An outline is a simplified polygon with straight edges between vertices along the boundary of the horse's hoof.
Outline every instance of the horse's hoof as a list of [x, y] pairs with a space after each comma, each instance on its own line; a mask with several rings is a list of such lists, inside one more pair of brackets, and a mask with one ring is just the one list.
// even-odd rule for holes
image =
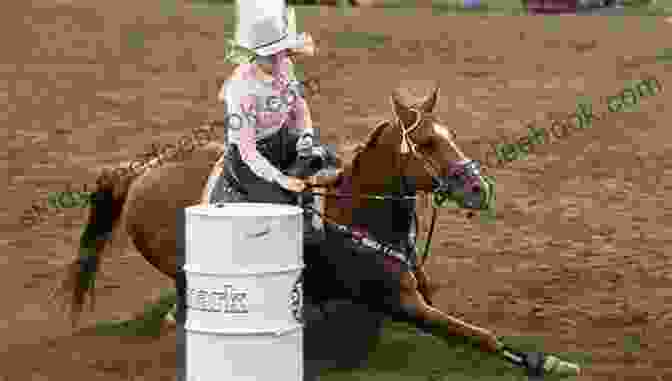
[[513, 350], [506, 346], [501, 348], [501, 352], [507, 360], [517, 365], [526, 369], [530, 380], [539, 380], [543, 379], [544, 374], [553, 374], [564, 377], [571, 376], [578, 376], [582, 373], [580, 367], [576, 364], [562, 360], [555, 356], [546, 354], [539, 352], [532, 352], [524, 353]]
[[581, 371], [580, 367], [576, 364], [570, 362], [564, 361], [552, 355], [545, 355], [544, 357], [543, 368], [546, 373], [551, 373], [563, 376], [576, 376], [580, 375]]
[[416, 333], [418, 336], [425, 337], [429, 337], [433, 336], [430, 332], [425, 330], [421, 328], [416, 328]]

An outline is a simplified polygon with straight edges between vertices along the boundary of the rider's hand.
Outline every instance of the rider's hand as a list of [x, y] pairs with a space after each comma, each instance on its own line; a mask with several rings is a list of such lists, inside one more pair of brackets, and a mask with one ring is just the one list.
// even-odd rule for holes
[[305, 190], [307, 185], [306, 186], [306, 182], [296, 177], [289, 177], [288, 180], [287, 189], [293, 192], [299, 193]]
[[309, 184], [320, 187], [325, 187], [334, 186], [338, 184], [342, 178], [343, 174], [343, 169], [338, 169], [334, 174], [328, 175], [312, 176], [309, 180]]

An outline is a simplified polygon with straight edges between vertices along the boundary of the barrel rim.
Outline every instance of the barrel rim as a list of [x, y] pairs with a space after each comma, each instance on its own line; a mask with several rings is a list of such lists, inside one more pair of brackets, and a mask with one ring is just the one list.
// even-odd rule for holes
[[274, 329], [238, 329], [234, 330], [220, 329], [211, 329], [198, 327], [194, 327], [194, 322], [187, 320], [184, 327], [186, 333], [190, 332], [207, 335], [228, 336], [269, 336], [278, 337], [287, 335], [298, 331], [302, 332], [304, 328], [304, 324], [297, 323]]
[[293, 264], [289, 266], [273, 267], [267, 265], [263, 267], [259, 266], [260, 269], [272, 269], [265, 271], [259, 271], [256, 269], [242, 269], [233, 273], [205, 271], [196, 264], [188, 263], [182, 266], [182, 268], [186, 274], [203, 275], [213, 277], [223, 277], [221, 276], [236, 278], [254, 276], [260, 276], [272, 274], [285, 274], [303, 270], [306, 264], [302, 262], [297, 264]]
[[[286, 217], [300, 215], [303, 213], [303, 209], [294, 205], [271, 203], [229, 203], [227, 204], [221, 204], [221, 207], [210, 204], [197, 204], [185, 208], [186, 215], [193, 215], [213, 217]], [[256, 211], [256, 213], [250, 213], [250, 211]]]

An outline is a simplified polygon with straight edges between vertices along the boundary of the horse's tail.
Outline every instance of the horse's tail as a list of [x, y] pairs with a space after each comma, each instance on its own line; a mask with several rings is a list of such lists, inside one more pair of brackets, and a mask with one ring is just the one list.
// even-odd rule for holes
[[77, 258], [67, 267], [67, 275], [60, 288], [70, 299], [71, 320], [73, 327], [77, 324], [85, 302], [86, 295], [90, 295], [90, 310], [95, 309], [95, 281], [99, 268], [100, 258], [105, 248], [112, 238], [114, 230], [119, 227], [124, 204], [126, 200], [131, 183], [135, 176], [119, 176], [109, 169], [104, 169], [96, 181], [96, 191], [92, 193], [88, 220], [80, 238], [79, 252]]

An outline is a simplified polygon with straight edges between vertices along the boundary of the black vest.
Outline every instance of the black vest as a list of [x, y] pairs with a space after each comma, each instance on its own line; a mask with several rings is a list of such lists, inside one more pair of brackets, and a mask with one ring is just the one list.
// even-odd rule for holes
[[[256, 175], [242, 159], [239, 148], [236, 144], [230, 144], [227, 148], [227, 159], [230, 165], [230, 169], [237, 179], [238, 185], [245, 194], [249, 202], [263, 202], [295, 204], [296, 198], [292, 193], [285, 190], [278, 184], [270, 182]], [[296, 144], [299, 135], [292, 134], [287, 126], [283, 126], [278, 132], [271, 136], [256, 143], [258, 152], [263, 156], [274, 166], [283, 171], [297, 159]]]

